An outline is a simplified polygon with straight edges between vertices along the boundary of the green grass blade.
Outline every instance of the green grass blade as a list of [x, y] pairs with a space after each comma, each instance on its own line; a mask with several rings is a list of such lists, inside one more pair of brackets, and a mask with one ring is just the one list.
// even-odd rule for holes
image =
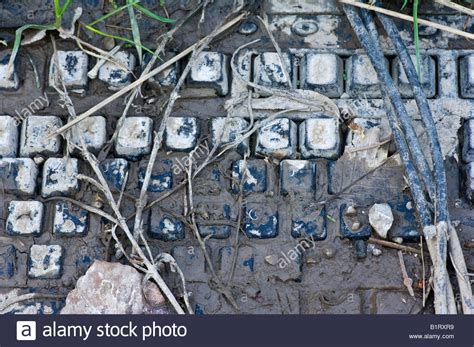
[[176, 20], [171, 19], [157, 15], [149, 10], [138, 4], [135, 4], [134, 7], [139, 11], [145, 15], [151, 18], [164, 23], [172, 24], [176, 22]]
[[[89, 25], [85, 25], [86, 28], [91, 31], [97, 34], [105, 37], [112, 38], [118, 40], [123, 41], [130, 44], [134, 46], [136, 46], [135, 42], [134, 41], [124, 37], [119, 36], [106, 33]], [[155, 55], [155, 53], [151, 50], [145, 46], [141, 45], [139, 46], [145, 51], [153, 55]]]
[[139, 1], [138, 0], [136, 1], [131, 1], [131, 2], [119, 7], [104, 15], [99, 18], [88, 24], [89, 26], [93, 26], [98, 23], [103, 21], [112, 16], [124, 10], [125, 9], [129, 8], [129, 7], [139, 3]]
[[21, 40], [22, 38], [23, 32], [29, 29], [44, 30], [53, 30], [57, 28], [53, 25], [45, 25], [33, 24], [29, 24], [21, 27], [15, 31], [15, 39], [12, 50], [10, 58], [8, 65], [8, 72], [12, 69], [15, 59], [21, 44]]
[[54, 3], [55, 16], [56, 18], [60, 17], [60, 13], [61, 9], [60, 1], [59, 0], [55, 0], [53, 1]]
[[60, 12], [60, 16], [62, 17], [62, 16], [72, 3], [72, 0], [67, 0], [63, 7], [62, 8]]
[[404, 10], [408, 4], [408, 0], [404, 0], [403, 4], [401, 8], [401, 10]]
[[418, 12], [419, 0], [414, 0], [413, 6], [414, 34], [415, 51], [416, 55], [416, 64], [418, 75], [421, 79], [421, 72], [420, 63], [421, 59], [420, 52], [419, 28], [418, 21]]
[[[128, 7], [128, 11], [130, 20], [130, 24], [132, 29], [132, 33], [133, 41], [134, 41], [138, 56], [140, 64], [141, 66], [142, 62], [142, 56], [143, 54], [141, 46], [141, 41], [140, 32], [137, 19], [135, 13], [133, 6], [129, 6], [131, 7]], [[128, 3], [131, 3], [131, 0], [127, 0]]]

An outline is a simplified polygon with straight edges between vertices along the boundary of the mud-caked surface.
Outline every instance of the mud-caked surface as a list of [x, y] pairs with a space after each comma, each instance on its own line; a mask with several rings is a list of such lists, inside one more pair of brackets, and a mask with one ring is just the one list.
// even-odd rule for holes
[[[431, 312], [431, 296], [423, 308], [423, 261], [427, 263], [428, 254], [403, 252], [404, 266], [413, 283], [414, 298], [405, 287], [398, 251], [367, 242], [369, 237], [380, 238], [369, 226], [369, 208], [375, 203], [389, 203], [395, 218], [386, 240], [420, 249], [419, 223], [396, 149], [390, 143], [373, 147], [391, 136], [376, 77], [336, 1], [253, 1], [248, 18], [212, 41], [193, 68], [174, 107], [152, 175], [147, 202], [158, 201], [144, 211], [144, 235], [153, 254], [171, 253], [183, 272], [193, 309], [200, 314], [237, 313], [325, 313], [370, 314]], [[49, 35], [41, 41], [21, 48], [15, 66], [16, 80], [1, 81], [0, 102], [0, 307], [6, 313], [57, 313], [64, 305], [65, 296], [95, 260], [128, 262], [111, 236], [113, 223], [98, 214], [85, 211], [77, 202], [114, 214], [103, 195], [90, 183], [75, 178], [79, 174], [96, 177], [89, 165], [77, 152], [67, 155], [66, 140], [58, 138], [38, 147], [37, 142], [52, 127], [67, 123], [69, 114], [50, 85], [53, 48]], [[474, 48], [469, 41], [433, 28], [420, 27], [423, 84], [437, 124], [448, 170], [451, 218], [458, 231], [469, 271], [474, 271], [474, 217], [472, 206], [474, 182], [474, 125], [467, 121], [474, 113]], [[185, 58], [174, 65], [171, 73], [143, 84], [142, 96], [133, 102], [121, 131], [109, 147], [105, 142], [112, 137], [126, 100], [121, 97], [94, 114], [95, 119], [82, 129], [117, 200], [122, 184], [126, 186], [120, 206], [131, 227], [153, 137], [160, 125], [165, 101], [187, 62]], [[345, 123], [336, 122], [323, 112], [292, 110], [207, 166], [192, 182], [194, 215], [212, 264], [208, 264], [190, 226], [189, 185], [183, 184], [190, 155], [198, 165], [206, 159], [229, 111], [236, 120], [220, 140], [230, 142], [254, 121], [295, 106], [291, 102], [253, 93], [251, 114], [246, 102], [230, 109], [223, 106], [248, 92], [231, 69], [231, 57], [238, 47], [257, 39], [261, 39], [235, 56], [240, 74], [256, 83], [284, 90], [290, 82], [294, 88], [315, 91], [331, 98], [347, 118]], [[70, 96], [79, 115], [140, 75], [142, 70], [135, 50], [124, 45], [121, 62], [134, 72], [130, 75], [111, 65], [92, 80], [80, 72], [92, 70], [97, 60], [90, 55], [84, 66], [76, 56], [65, 54], [66, 61], [72, 65]], [[165, 61], [185, 49], [212, 30], [231, 11], [234, 1], [215, 1], [185, 23], [167, 47]], [[0, 6], [0, 37], [11, 45], [15, 29], [26, 23], [45, 24], [55, 21], [51, 7], [43, 1], [1, 1]], [[400, 73], [395, 52], [383, 35], [381, 42], [393, 76], [416, 123], [422, 142], [426, 142], [406, 76]], [[464, 16], [428, 1], [423, 3], [419, 15], [469, 32], [474, 24]], [[139, 18], [143, 46], [156, 48], [156, 38], [172, 27], [143, 16]], [[74, 1], [84, 9], [79, 22], [89, 23], [111, 10], [109, 1]], [[166, 10], [172, 18], [182, 19], [197, 7], [197, 1], [171, 1]], [[125, 35], [115, 26], [129, 26], [126, 11], [97, 26], [100, 30]], [[258, 16], [267, 13], [271, 29], [285, 57], [285, 70]], [[110, 49], [106, 39], [82, 28], [77, 36], [103, 49]], [[163, 273], [176, 296], [182, 301], [182, 285], [176, 273]], [[407, 45], [414, 53], [411, 23], [396, 22]], [[81, 51], [75, 41], [54, 37], [58, 51]], [[6, 306], [17, 295], [33, 291], [47, 297]], [[164, 16], [158, 1], [143, 1], [143, 5]], [[1, 48], [0, 65], [8, 62], [8, 48]], [[120, 228], [116, 236], [131, 250]], [[222, 294], [229, 288], [234, 302]], [[217, 285], [212, 273], [218, 276], [223, 286]], [[429, 267], [425, 264], [425, 277], [429, 277]]]

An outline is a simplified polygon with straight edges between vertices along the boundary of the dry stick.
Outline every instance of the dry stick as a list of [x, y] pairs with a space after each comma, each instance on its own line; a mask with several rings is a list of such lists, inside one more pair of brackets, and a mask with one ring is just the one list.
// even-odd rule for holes
[[425, 283], [426, 277], [425, 270], [424, 251], [423, 242], [423, 238], [421, 235], [420, 240], [421, 255], [422, 267], [422, 280], [423, 298], [423, 307], [425, 307], [426, 297], [426, 288]]
[[[144, 179], [137, 204], [134, 226], [134, 233], [135, 237], [142, 233], [142, 216], [146, 201], [147, 192], [153, 168], [158, 152], [161, 147], [162, 138], [166, 127], [167, 121], [173, 109], [174, 104], [179, 97], [179, 92], [182, 85], [183, 85], [197, 55], [218, 35], [223, 32], [221, 28], [230, 28], [229, 23], [237, 24], [236, 23], [235, 19], [228, 23], [216, 28], [211, 34], [207, 35], [204, 39], [200, 40], [198, 45], [193, 45], [193, 52], [189, 62], [183, 71], [181, 76], [171, 94], [157, 133], [156, 132], [152, 151], [148, 163]], [[243, 18], [241, 15], [236, 18]]]
[[454, 9], [458, 11], [466, 14], [470, 16], [474, 16], [474, 10], [468, 8], [448, 0], [436, 0], [434, 1], [444, 6]]
[[[161, 263], [168, 263], [170, 266], [172, 272], [177, 272], [180, 278], [183, 289], [183, 296], [185, 304], [187, 309], [190, 314], [194, 314], [194, 310], [193, 310], [189, 300], [189, 295], [186, 288], [186, 283], [184, 275], [181, 269], [177, 263], [174, 257], [167, 253], [160, 253], [154, 260], [156, 267], [159, 267]], [[143, 282], [145, 283], [149, 279], [149, 275], [145, 276]], [[144, 295], [145, 299], [147, 299], [145, 293]]]
[[[207, 36], [196, 43], [190, 46], [180, 53], [161, 65], [122, 89], [99, 103], [87, 111], [81, 114], [74, 119], [52, 133], [48, 137], [48, 139], [63, 133], [72, 127], [93, 114], [115, 100], [154, 76], [163, 71], [192, 52], [197, 47], [201, 45], [207, 38]], [[224, 32], [242, 20], [248, 13], [242, 13], [218, 29], [214, 36], [216, 36]]]
[[28, 293], [22, 295], [16, 296], [9, 298], [0, 305], [0, 314], [4, 314], [6, 309], [11, 306], [20, 302], [27, 301], [35, 299], [58, 299], [66, 297], [64, 296], [66, 295], [54, 294], [32, 293]]
[[[339, 0], [339, 2], [351, 5], [365, 9], [370, 10], [384, 14], [390, 16], [402, 19], [407, 21], [414, 22], [414, 20], [412, 16], [407, 15], [396, 12], [372, 5], [367, 4], [351, 0]], [[474, 34], [468, 33], [464, 31], [453, 28], [443, 25], [426, 20], [422, 19], [418, 19], [418, 23], [421, 25], [433, 27], [450, 33], [470, 39], [474, 39]]]
[[[107, 60], [103, 58], [102, 58], [98, 60], [94, 66], [88, 73], [88, 77], [91, 79], [95, 79], [97, 76], [100, 68], [105, 64]], [[118, 45], [108, 52], [110, 55], [114, 55], [115, 54], [120, 50], [122, 46], [120, 45]]]
[[[141, 74], [143, 76], [149, 73], [156, 61], [159, 55], [163, 53], [166, 46], [172, 39], [174, 34], [193, 16], [198, 12], [202, 5], [200, 5], [191, 13], [172, 29], [160, 37], [161, 39], [160, 43], [154, 53], [152, 57]], [[129, 94], [129, 98], [124, 109], [120, 118], [118, 119], [116, 128], [104, 151], [106, 155], [112, 143], [118, 135], [118, 133], [121, 128], [131, 106], [133, 102], [141, 91], [141, 85], [139, 85]]]
[[407, 289], [410, 295], [410, 296], [414, 297], [415, 295], [412, 287], [413, 281], [408, 275], [407, 272], [405, 264], [403, 258], [403, 253], [399, 249], [398, 254], [400, 265], [401, 270], [403, 278], [403, 283]]
[[398, 244], [394, 242], [387, 241], [378, 239], [371, 237], [368, 240], [369, 243], [379, 245], [385, 247], [399, 250], [417, 254], [422, 256], [422, 252], [419, 250], [415, 248]]
[[[321, 94], [314, 92], [311, 94], [311, 98], [315, 101], [309, 99], [302, 94], [302, 90], [288, 90], [265, 87], [245, 79], [241, 76], [238, 70], [238, 67], [235, 61], [238, 54], [245, 48], [260, 41], [260, 39], [258, 39], [247, 43], [237, 48], [233, 54], [231, 61], [231, 68], [233, 72], [233, 77], [238, 79], [247, 86], [263, 92], [266, 94], [274, 95], [287, 98], [298, 102], [313, 108], [313, 110], [325, 111], [335, 116], [339, 121], [340, 117], [340, 111], [336, 104], [329, 98]], [[242, 98], [239, 98], [240, 101]]]
[[[159, 127], [158, 131], [155, 135], [154, 143], [147, 166], [139, 198], [136, 204], [136, 212], [134, 226], [134, 236], [137, 237], [142, 234], [142, 216], [146, 201], [148, 188], [156, 158], [161, 147], [161, 143], [168, 119], [173, 109], [175, 103], [179, 96], [179, 91], [186, 79], [192, 65], [191, 60], [187, 65], [179, 79], [169, 98], [168, 103]], [[201, 46], [197, 46], [199, 52], [204, 49], [205, 45]], [[195, 58], [197, 50], [193, 52], [191, 59]]]
[[[130, 73], [134, 73], [129, 70], [124, 64], [119, 61], [109, 52], [103, 50], [81, 39], [75, 35], [67, 32], [60, 28], [57, 31], [65, 37], [74, 40], [77, 44], [79, 48], [88, 54], [95, 57], [100, 60], [103, 59], [112, 63], [118, 66], [125, 71], [127, 71]], [[92, 50], [99, 52], [96, 54], [89, 50], [86, 50], [83, 46], [87, 47]]]
[[247, 152], [244, 156], [243, 161], [244, 166], [243, 173], [241, 180], [239, 184], [238, 209], [239, 208], [237, 221], [236, 222], [236, 233], [234, 241], [234, 254], [232, 260], [231, 270], [226, 284], [228, 287], [233, 278], [235, 271], [238, 255], [239, 243], [239, 239], [241, 228], [242, 215], [243, 191], [243, 187], [244, 183], [247, 178]]
[[393, 137], [391, 136], [388, 137], [388, 138], [377, 143], [365, 146], [359, 147], [349, 148], [345, 149], [349, 152], [347, 153], [352, 153], [362, 151], [364, 151], [377, 148], [382, 146], [392, 141]]
[[193, 232], [196, 238], [203, 253], [210, 270], [212, 278], [214, 282], [217, 287], [215, 289], [219, 291], [237, 311], [239, 308], [233, 297], [231, 292], [224, 285], [218, 276], [214, 268], [212, 261], [208, 252], [207, 251], [205, 243], [206, 238], [203, 240], [199, 232], [196, 221], [195, 216], [193, 198], [193, 186], [192, 188], [193, 177], [192, 170], [193, 162], [194, 161], [190, 160], [187, 170], [188, 180], [188, 200], [189, 206], [191, 213], [191, 223]]
[[[143, 251], [133, 236], [129, 229], [125, 219], [122, 215], [118, 206], [114, 199], [113, 195], [100, 169], [96, 159], [87, 149], [82, 135], [80, 133], [81, 149], [84, 157], [89, 163], [99, 180], [98, 182], [92, 178], [88, 181], [95, 185], [96, 183], [101, 185], [101, 190], [105, 196], [117, 217], [119, 226], [123, 229], [132, 245], [132, 249], [136, 250], [146, 267], [147, 271], [155, 281], [165, 296], [166, 296], [177, 313], [184, 314], [183, 310], [155, 267], [153, 263], [145, 255]], [[72, 118], [76, 116], [75, 109], [71, 100], [69, 97], [63, 80], [62, 79], [63, 91], [61, 91], [53, 82], [53, 86], [57, 91], [65, 102], [66, 107]], [[56, 51], [55, 42], [53, 38], [53, 46], [55, 53]], [[137, 264], [131, 263], [135, 266]]]
[[102, 173], [99, 168], [95, 158], [86, 149], [85, 155], [85, 159], [89, 162], [99, 181], [105, 187], [105, 195], [118, 219], [120, 227], [123, 229], [133, 248], [142, 259], [145, 266], [152, 277], [173, 306], [177, 313], [184, 314], [183, 310], [170, 290], [150, 260], [149, 261], [134, 237], [114, 200], [113, 196]]
[[50, 197], [52, 198], [45, 199], [44, 202], [54, 201], [56, 200], [63, 201], [67, 201], [72, 203], [80, 207], [81, 208], [90, 212], [98, 215], [108, 220], [113, 223], [118, 224], [118, 222], [114, 217], [107, 213], [99, 209], [83, 203], [74, 199], [66, 197]]
[[452, 263], [455, 268], [459, 287], [461, 295], [461, 301], [464, 314], [474, 314], [474, 306], [472, 294], [472, 289], [469, 278], [467, 269], [459, 239], [456, 230], [450, 223], [449, 228], [449, 241], [448, 245]]
[[318, 202], [318, 204], [323, 205], [338, 198], [348, 190], [352, 188], [353, 186], [367, 177], [376, 171], [381, 168], [390, 161], [396, 158], [397, 158], [398, 152], [395, 152], [395, 153], [385, 159], [376, 167], [370, 170], [344, 187], [338, 192], [334, 194], [325, 200]]

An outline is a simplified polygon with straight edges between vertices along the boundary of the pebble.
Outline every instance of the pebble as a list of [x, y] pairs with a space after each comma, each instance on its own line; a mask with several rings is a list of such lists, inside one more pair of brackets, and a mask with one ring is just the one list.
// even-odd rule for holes
[[334, 257], [336, 253], [336, 249], [334, 247], [330, 246], [323, 248], [322, 252], [324, 257], [328, 259], [330, 259]]
[[353, 230], [351, 231], [356, 231], [360, 229], [361, 227], [361, 223], [356, 221], [356, 222], [353, 223], [351, 229]]
[[384, 203], [385, 204], [375, 204], [370, 208], [369, 213], [369, 221], [371, 225], [375, 231], [380, 237], [385, 239], [393, 223], [394, 219], [393, 214], [391, 208], [388, 204]]
[[352, 216], [357, 214], [357, 211], [355, 207], [351, 205], [347, 208], [345, 215], [346, 213], [346, 216]]
[[269, 264], [272, 265], [276, 265], [278, 262], [278, 256], [274, 254], [270, 255], [269, 255], [265, 257], [265, 261]]
[[366, 258], [367, 254], [367, 247], [365, 242], [366, 241], [358, 239], [360, 240], [355, 240], [354, 244], [356, 252], [356, 255], [358, 259], [362, 259]]
[[375, 247], [372, 251], [372, 255], [375, 256], [379, 256], [383, 253], [382, 252], [380, 249], [376, 248]]

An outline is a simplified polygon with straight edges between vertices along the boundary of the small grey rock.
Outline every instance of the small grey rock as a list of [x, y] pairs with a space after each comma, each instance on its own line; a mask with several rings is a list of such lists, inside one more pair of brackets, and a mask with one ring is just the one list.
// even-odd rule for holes
[[336, 249], [335, 248], [331, 246], [326, 246], [322, 251], [324, 257], [328, 259], [330, 259], [334, 257], [336, 253]]
[[384, 203], [385, 204], [375, 204], [370, 208], [369, 213], [369, 221], [371, 225], [376, 232], [380, 237], [385, 239], [387, 236], [387, 234], [393, 223], [394, 219], [393, 214], [391, 208], [388, 204]]
[[269, 255], [265, 257], [265, 261], [269, 264], [272, 265], [276, 265], [278, 262], [278, 256], [274, 254], [270, 255]]

